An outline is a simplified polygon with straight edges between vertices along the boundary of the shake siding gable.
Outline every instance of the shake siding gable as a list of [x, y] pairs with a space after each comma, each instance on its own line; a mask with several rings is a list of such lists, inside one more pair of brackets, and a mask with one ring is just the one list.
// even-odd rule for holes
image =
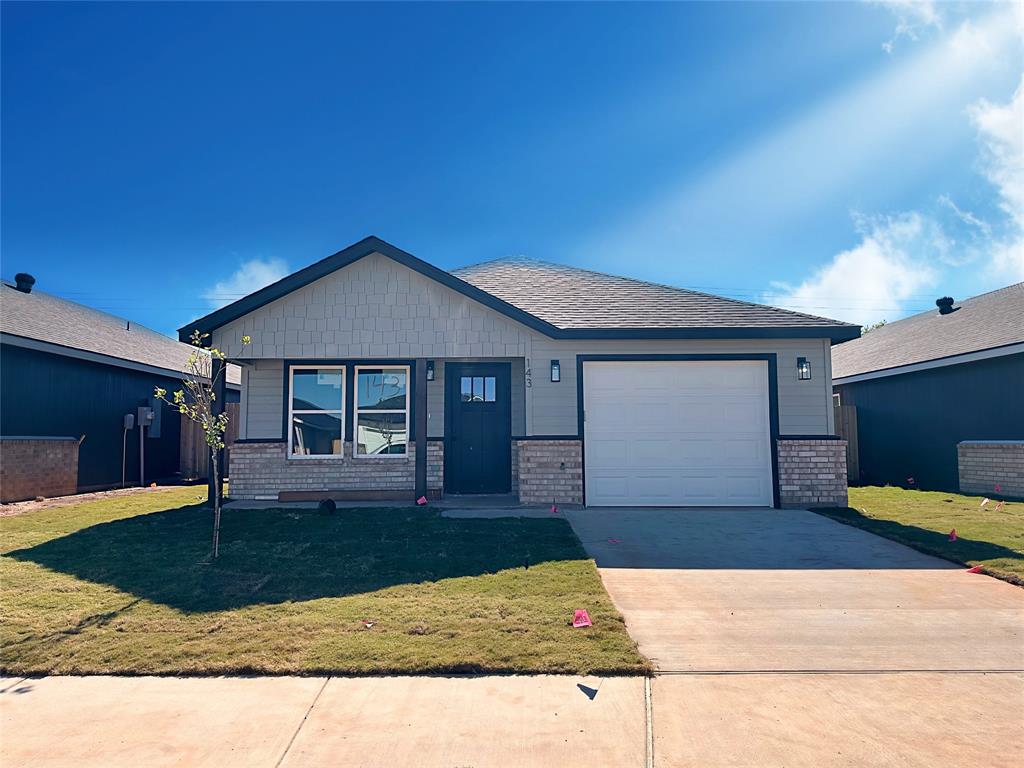
[[[213, 343], [230, 357], [293, 359], [370, 358], [527, 357], [533, 332], [511, 319], [380, 254], [372, 254], [221, 327], [213, 332]], [[239, 341], [244, 334], [252, 337], [252, 345], [244, 349]]]

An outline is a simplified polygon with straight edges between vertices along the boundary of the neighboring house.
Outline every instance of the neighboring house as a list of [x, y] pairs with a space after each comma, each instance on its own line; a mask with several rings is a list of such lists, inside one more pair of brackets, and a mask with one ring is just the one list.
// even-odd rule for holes
[[[18, 275], [18, 285], [0, 284], [0, 427], [3, 437], [4, 500], [120, 486], [122, 479], [122, 459], [127, 485], [139, 484], [139, 429], [124, 432], [124, 416], [151, 402], [154, 388], [179, 389], [182, 370], [193, 348], [144, 327], [76, 303], [34, 289], [32, 276]], [[179, 471], [180, 416], [162, 404], [158, 427], [145, 442], [146, 482], [170, 478]], [[228, 369], [229, 399], [238, 400], [239, 371], [234, 365]], [[67, 442], [82, 440], [77, 450], [77, 469], [71, 466]]]
[[[1024, 282], [956, 303], [948, 298], [936, 301], [940, 308], [888, 324], [832, 349], [833, 383], [840, 405], [856, 407], [861, 482], [954, 491], [961, 485], [958, 479], [958, 444], [965, 441], [1004, 442], [1024, 439]], [[993, 491], [1000, 474], [1011, 474], [1009, 468], [979, 485], [964, 490]]]
[[231, 496], [248, 499], [348, 499], [436, 497], [442, 493], [515, 493], [523, 503], [585, 503], [589, 505], [775, 505], [846, 504], [845, 445], [833, 436], [829, 345], [860, 335], [858, 326], [665, 286], [532, 260], [503, 259], [447, 273], [372, 236], [180, 329], [180, 339], [199, 329], [243, 369], [240, 438], [232, 447]]

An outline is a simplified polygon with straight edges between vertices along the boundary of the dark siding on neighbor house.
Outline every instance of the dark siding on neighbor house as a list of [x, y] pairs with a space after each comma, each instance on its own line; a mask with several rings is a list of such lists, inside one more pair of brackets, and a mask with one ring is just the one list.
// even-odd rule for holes
[[[3, 344], [0, 354], [0, 431], [6, 435], [47, 436], [85, 436], [79, 455], [78, 488], [83, 489], [120, 485], [121, 477], [123, 415], [146, 403], [156, 385], [171, 390], [180, 387], [180, 382], [174, 379]], [[180, 428], [180, 417], [164, 405], [160, 438], [146, 438], [147, 482], [171, 477], [178, 471]], [[128, 433], [126, 477], [128, 484], [138, 484], [139, 458], [138, 432], [136, 428]]]
[[906, 486], [908, 477], [914, 477], [916, 487], [928, 490], [958, 491], [957, 443], [963, 440], [982, 439], [1024, 439], [1024, 353], [1010, 356], [835, 386], [843, 405], [854, 405], [857, 409], [861, 482], [867, 484], [888, 484]]

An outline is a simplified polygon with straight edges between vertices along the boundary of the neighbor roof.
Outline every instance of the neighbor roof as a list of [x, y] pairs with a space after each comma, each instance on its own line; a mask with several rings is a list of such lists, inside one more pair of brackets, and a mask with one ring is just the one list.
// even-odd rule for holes
[[[160, 369], [179, 375], [194, 348], [138, 324], [38, 290], [25, 293], [4, 282], [0, 286], [0, 333], [45, 343]], [[240, 369], [231, 363], [226, 373], [227, 383], [236, 385], [240, 383]]]
[[905, 366], [1024, 343], [1024, 281], [954, 304], [955, 312], [942, 316], [937, 309], [884, 325], [854, 340], [832, 347], [833, 380], [874, 372], [900, 368]]
[[527, 259], [502, 259], [446, 272], [375, 237], [369, 237], [180, 329], [179, 338], [185, 341], [195, 329], [210, 332], [372, 253], [379, 253], [552, 338], [782, 338], [791, 337], [824, 338], [840, 341], [859, 336], [859, 326], [761, 305], [752, 304], [688, 290]]

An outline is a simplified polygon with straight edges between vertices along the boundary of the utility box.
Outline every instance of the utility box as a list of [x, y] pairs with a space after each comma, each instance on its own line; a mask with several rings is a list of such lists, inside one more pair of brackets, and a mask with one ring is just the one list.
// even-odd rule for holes
[[161, 427], [163, 407], [163, 403], [155, 397], [150, 397], [149, 407], [153, 415], [152, 421], [149, 425], [148, 436], [152, 438], [161, 438]]

